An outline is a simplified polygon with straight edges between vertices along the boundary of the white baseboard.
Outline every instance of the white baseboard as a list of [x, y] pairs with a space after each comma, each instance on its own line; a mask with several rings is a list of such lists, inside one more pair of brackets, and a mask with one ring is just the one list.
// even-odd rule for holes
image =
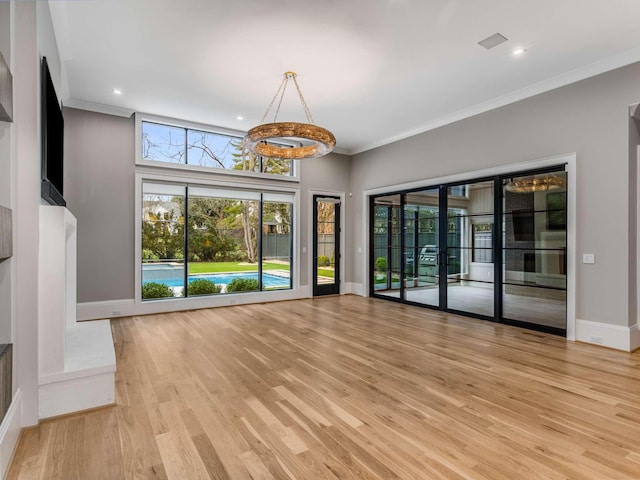
[[311, 297], [311, 289], [306, 286], [301, 286], [294, 290], [216, 295], [212, 296], [202, 297], [176, 298], [136, 303], [134, 299], [125, 299], [96, 302], [77, 303], [77, 320], [82, 321], [100, 319], [107, 319], [125, 316], [143, 315], [179, 311], [226, 306], [259, 303], [307, 298]]
[[348, 283], [345, 283], [345, 291], [344, 293], [348, 294], [352, 294], [360, 296], [365, 296], [364, 293], [364, 287], [362, 284], [350, 282], [346, 282]]
[[104, 373], [103, 374], [93, 375], [77, 378], [62, 379], [58, 378], [56, 382], [41, 384], [39, 388], [39, 419], [45, 419], [51, 417], [113, 404], [115, 403], [115, 373]]
[[20, 389], [17, 389], [10, 406], [0, 426], [0, 478], [5, 478], [8, 468], [19, 438], [21, 429], [22, 405], [22, 394]]
[[640, 324], [636, 324], [632, 326], [631, 325], [630, 330], [631, 335], [630, 342], [630, 350], [632, 351], [640, 348]]
[[640, 332], [637, 325], [630, 327], [620, 326], [586, 320], [576, 319], [576, 340], [582, 342], [600, 345], [618, 350], [629, 351], [640, 346]]
[[82, 321], [99, 319], [112, 318], [120, 316], [126, 316], [135, 315], [135, 304], [134, 299], [125, 299], [121, 300], [115, 300], [96, 302], [77, 303], [76, 314], [77, 321]]

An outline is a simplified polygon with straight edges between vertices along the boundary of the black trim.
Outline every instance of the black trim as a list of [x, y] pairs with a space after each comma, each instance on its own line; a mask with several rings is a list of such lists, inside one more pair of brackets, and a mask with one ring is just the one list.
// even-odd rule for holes
[[[313, 271], [312, 273], [313, 277], [313, 296], [340, 294], [340, 267], [341, 257], [340, 244], [341, 204], [340, 197], [325, 195], [313, 195]], [[338, 200], [335, 204], [334, 215], [334, 282], [330, 284], [318, 284], [317, 279], [318, 261], [318, 251], [317, 247], [318, 237], [318, 200], [323, 198], [327, 199]]]
[[188, 297], [188, 288], [189, 248], [189, 233], [188, 235], [189, 226], [188, 222], [189, 218], [188, 212], [189, 194], [189, 186], [185, 184], [184, 209], [183, 213], [184, 217], [184, 252], [183, 257], [184, 279], [184, 298]]
[[[369, 293], [372, 297], [425, 308], [453, 313], [474, 318], [520, 327], [552, 334], [566, 336], [566, 329], [522, 321], [504, 318], [504, 301], [503, 294], [505, 282], [503, 276], [504, 251], [509, 249], [505, 249], [503, 243], [503, 230], [504, 182], [511, 178], [555, 172], [566, 172], [566, 164], [512, 172], [504, 174], [435, 185], [427, 185], [397, 192], [389, 192], [370, 196], [369, 235]], [[448, 281], [446, 281], [448, 273], [448, 192], [450, 187], [474, 184], [493, 180], [494, 186], [494, 202], [492, 240], [493, 255], [494, 317], [449, 308], [447, 304]], [[437, 256], [439, 263], [438, 273], [441, 280], [438, 287], [439, 305], [431, 305], [412, 301], [405, 299], [404, 275], [405, 269], [405, 242], [406, 222], [404, 209], [407, 194], [428, 190], [438, 189], [439, 197], [438, 239]], [[400, 280], [400, 288], [393, 290], [398, 292], [399, 297], [388, 296], [375, 291], [375, 247], [374, 234], [376, 198], [400, 195], [400, 249], [401, 253]], [[388, 212], [387, 235], [387, 253], [390, 265], [392, 259], [392, 205]], [[387, 278], [387, 290], [391, 290], [391, 269], [389, 264]], [[553, 287], [542, 287], [552, 289], [558, 289]], [[559, 249], [543, 249], [555, 251]]]

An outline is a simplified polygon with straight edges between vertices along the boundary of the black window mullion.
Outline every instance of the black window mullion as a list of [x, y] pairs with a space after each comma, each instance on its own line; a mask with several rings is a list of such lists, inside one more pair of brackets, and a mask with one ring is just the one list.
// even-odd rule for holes
[[400, 281], [400, 298], [405, 301], [405, 260], [406, 250], [405, 252], [406, 243], [405, 239], [407, 226], [405, 220], [405, 214], [406, 194], [401, 194], [400, 198], [399, 219], [400, 223], [399, 227], [400, 237], [399, 259], [400, 265], [399, 273]]
[[184, 297], [188, 297], [188, 276], [189, 264], [188, 260], [189, 248], [188, 249], [189, 241], [189, 237], [188, 232], [189, 228], [188, 217], [189, 189], [188, 184], [185, 188], [183, 220], [184, 225], [183, 232], [184, 239], [183, 252], [184, 276]]
[[447, 278], [448, 236], [448, 187], [442, 184], [439, 189], [439, 229], [437, 258], [439, 259], [439, 267], [438, 271], [439, 277], [439, 306], [442, 310], [447, 308]]
[[503, 236], [503, 231], [504, 227], [503, 222], [503, 180], [499, 177], [494, 179], [494, 227], [492, 230], [492, 245], [494, 257], [493, 259], [494, 271], [494, 320], [499, 322], [502, 317], [503, 307]]
[[258, 220], [258, 232], [256, 232], [257, 249], [258, 261], [258, 277], [259, 291], [262, 291], [263, 289], [262, 268], [263, 270], [262, 239], [263, 218], [264, 208], [263, 195], [264, 194], [260, 193], [259, 207]]

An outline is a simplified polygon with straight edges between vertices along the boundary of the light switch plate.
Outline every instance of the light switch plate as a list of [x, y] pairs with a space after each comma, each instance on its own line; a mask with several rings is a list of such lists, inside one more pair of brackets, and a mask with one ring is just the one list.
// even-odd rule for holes
[[595, 264], [595, 254], [585, 254], [587, 253], [583, 254], [583, 263], [586, 264]]

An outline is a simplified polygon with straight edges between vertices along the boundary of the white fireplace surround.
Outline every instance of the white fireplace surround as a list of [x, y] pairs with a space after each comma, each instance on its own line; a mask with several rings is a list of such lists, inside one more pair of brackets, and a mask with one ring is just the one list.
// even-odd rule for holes
[[77, 251], [77, 226], [75, 217], [65, 207], [42, 205], [40, 209], [38, 296], [39, 414], [41, 419], [113, 404], [115, 400], [115, 375], [116, 365], [112, 334], [109, 320], [99, 320], [88, 322], [78, 322], [76, 317]]

